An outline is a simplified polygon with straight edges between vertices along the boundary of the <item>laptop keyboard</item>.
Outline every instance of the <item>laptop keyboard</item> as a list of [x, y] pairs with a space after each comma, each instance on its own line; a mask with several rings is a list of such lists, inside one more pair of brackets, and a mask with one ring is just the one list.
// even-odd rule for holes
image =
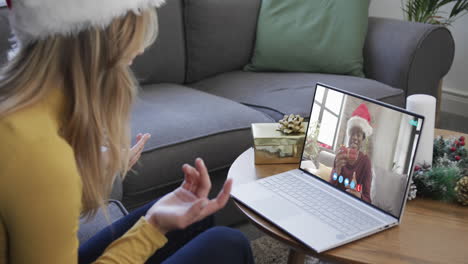
[[308, 184], [291, 174], [283, 174], [273, 177], [268, 177], [257, 182], [290, 201], [309, 213], [317, 217], [329, 225], [347, 235], [352, 235], [359, 232], [379, 224], [379, 222], [370, 216], [363, 213], [357, 213], [352, 211], [357, 209], [355, 209], [335, 197], [320, 189], [310, 184]]

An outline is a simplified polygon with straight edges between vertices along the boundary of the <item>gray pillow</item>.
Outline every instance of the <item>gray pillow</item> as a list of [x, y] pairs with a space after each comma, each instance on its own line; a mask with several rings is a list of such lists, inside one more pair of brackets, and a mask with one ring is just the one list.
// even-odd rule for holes
[[185, 0], [185, 27], [187, 47], [187, 74], [186, 81], [190, 83], [221, 73], [236, 70], [240, 70], [250, 59], [253, 50], [258, 13], [260, 6], [260, 0]]

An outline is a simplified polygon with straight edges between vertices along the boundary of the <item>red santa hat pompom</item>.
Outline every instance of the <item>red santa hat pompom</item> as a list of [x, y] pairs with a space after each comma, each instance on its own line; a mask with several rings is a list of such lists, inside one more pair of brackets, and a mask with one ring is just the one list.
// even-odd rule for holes
[[130, 11], [137, 13], [142, 9], [153, 7], [160, 7], [166, 0], [61, 0], [7, 0], [7, 4], [10, 9], [9, 20], [13, 32], [20, 45], [24, 45], [33, 41], [46, 38], [55, 35], [71, 35], [76, 34], [91, 27], [99, 27], [104, 28], [108, 26], [114, 18], [122, 16], [126, 14]]
[[351, 118], [348, 120], [347, 125], [347, 135], [350, 136], [350, 131], [352, 127], [360, 127], [363, 131], [367, 138], [368, 137], [372, 135], [373, 129], [370, 124], [371, 122], [371, 117], [367, 106], [363, 103], [357, 107], [352, 114]]

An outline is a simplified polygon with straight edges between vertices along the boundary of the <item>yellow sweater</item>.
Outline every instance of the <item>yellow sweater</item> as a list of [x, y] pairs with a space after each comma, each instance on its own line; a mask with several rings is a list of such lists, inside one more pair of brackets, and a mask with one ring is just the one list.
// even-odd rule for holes
[[[58, 134], [63, 102], [63, 94], [55, 90], [44, 101], [0, 119], [0, 264], [55, 263], [78, 263], [78, 243], [77, 234], [81, 204], [82, 183], [76, 165], [72, 148]], [[122, 237], [110, 245], [96, 263], [144, 263], [155, 251], [166, 243], [168, 239], [142, 218]]]

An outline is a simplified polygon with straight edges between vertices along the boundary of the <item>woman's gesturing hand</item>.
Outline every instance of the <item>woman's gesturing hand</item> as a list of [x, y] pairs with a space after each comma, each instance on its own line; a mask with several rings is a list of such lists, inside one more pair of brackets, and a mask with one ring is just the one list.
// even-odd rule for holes
[[139, 133], [136, 137], [137, 141], [135, 145], [130, 149], [130, 153], [129, 166], [128, 168], [130, 169], [134, 166], [141, 156], [141, 154], [147, 141], [149, 140], [151, 136], [149, 133], [143, 134]]
[[159, 229], [162, 233], [166, 233], [172, 230], [179, 229], [183, 229], [195, 222], [199, 221], [207, 216], [212, 214], [224, 207], [229, 199], [232, 186], [232, 179], [228, 179], [225, 183], [222, 189], [215, 199], [208, 200], [208, 194], [211, 188], [211, 181], [206, 167], [202, 159], [198, 158], [195, 162], [195, 168], [187, 164], [182, 167], [185, 176], [185, 180], [180, 187], [163, 197], [150, 208], [145, 217], [147, 221]]
[[345, 152], [343, 150], [339, 149], [336, 155], [335, 160], [335, 169], [339, 176], [340, 174], [341, 176], [341, 171], [344, 166], [346, 165], [347, 161], [347, 156]]

